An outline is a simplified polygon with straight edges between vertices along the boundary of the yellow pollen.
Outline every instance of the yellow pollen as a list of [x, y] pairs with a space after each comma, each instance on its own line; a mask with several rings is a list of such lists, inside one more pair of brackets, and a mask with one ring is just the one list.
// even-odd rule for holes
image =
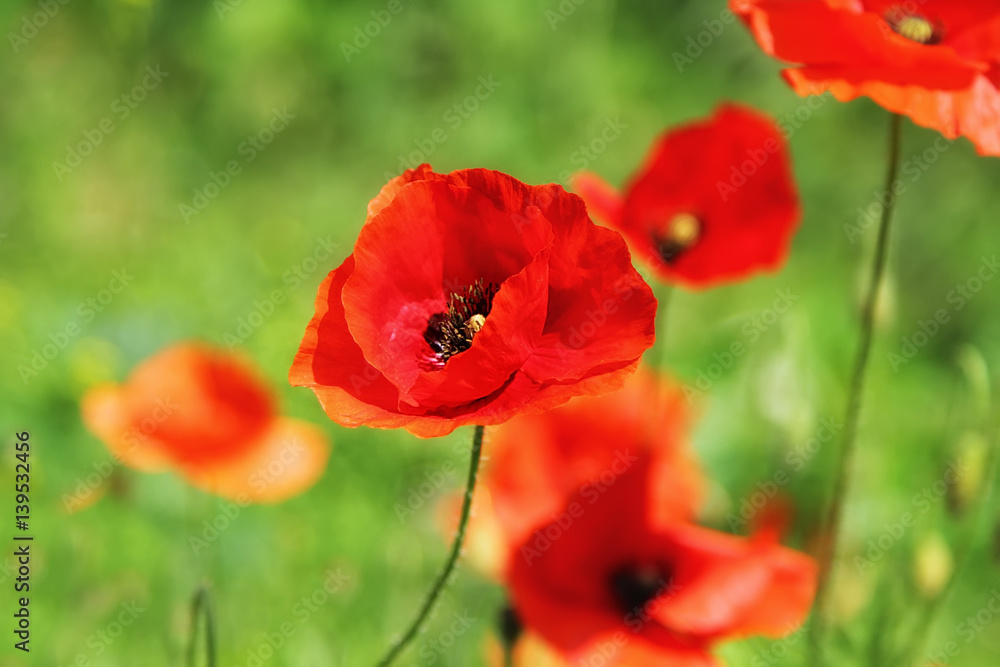
[[485, 316], [481, 314], [473, 314], [466, 323], [467, 328], [472, 335], [479, 332], [485, 324], [486, 320]]
[[698, 218], [693, 215], [686, 213], [682, 213], [675, 216], [670, 222], [667, 228], [665, 240], [677, 245], [681, 248], [686, 248], [692, 245], [699, 239], [701, 231], [701, 224]]
[[902, 17], [890, 22], [895, 32], [912, 41], [922, 44], [928, 44], [935, 40], [935, 29], [931, 22], [920, 16], [911, 15]]

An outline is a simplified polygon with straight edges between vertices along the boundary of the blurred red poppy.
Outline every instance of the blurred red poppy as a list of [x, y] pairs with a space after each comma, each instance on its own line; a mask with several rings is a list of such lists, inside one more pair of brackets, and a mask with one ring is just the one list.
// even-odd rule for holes
[[[541, 638], [531, 633], [527, 633], [518, 640], [513, 649], [512, 664], [516, 667], [572, 667], [562, 655], [547, 644]], [[489, 637], [486, 642], [485, 648], [487, 664], [491, 667], [503, 667], [503, 651], [501, 643], [493, 637]]]
[[509, 543], [520, 544], [532, 531], [545, 524], [563, 508], [568, 497], [578, 492], [595, 501], [637, 463], [649, 464], [651, 471], [649, 508], [656, 511], [656, 522], [693, 521], [704, 496], [704, 483], [698, 463], [688, 446], [687, 435], [692, 419], [687, 402], [678, 386], [641, 368], [620, 391], [600, 397], [580, 398], [545, 414], [520, 417], [491, 432], [490, 455], [483, 481], [488, 489], [498, 521]]
[[718, 641], [758, 634], [777, 637], [792, 631], [807, 616], [814, 595], [816, 568], [812, 559], [766, 539], [743, 539], [684, 523], [656, 526], [649, 515], [650, 464], [639, 462], [593, 504], [581, 493], [571, 498], [559, 516], [528, 538], [511, 564], [510, 584], [513, 603], [522, 624], [564, 654], [574, 664], [601, 654], [607, 665], [666, 664], [689, 667], [716, 665], [710, 649]]
[[195, 487], [243, 502], [276, 502], [305, 491], [323, 474], [330, 447], [324, 434], [312, 424], [277, 416], [274, 398], [268, 387], [244, 361], [234, 355], [199, 344], [181, 344], [163, 350], [138, 365], [124, 384], [99, 386], [86, 393], [81, 405], [84, 424], [101, 439], [121, 463], [143, 471], [175, 470]]
[[[567, 497], [581, 491], [590, 499], [596, 499], [638, 461], [650, 462], [653, 479], [648, 488], [655, 522], [692, 521], [702, 503], [705, 485], [699, 466], [686, 440], [691, 417], [685, 398], [677, 386], [640, 367], [620, 391], [597, 397], [580, 397], [563, 406], [541, 414], [519, 416], [489, 433], [489, 456], [476, 494], [466, 547], [469, 559], [481, 571], [497, 579], [503, 579], [511, 547], [521, 544], [534, 530], [547, 523], [562, 510]], [[461, 496], [456, 495], [443, 501], [438, 519], [443, 534], [452, 535], [458, 520]]]
[[866, 95], [890, 111], [909, 116], [915, 123], [938, 131], [950, 139], [965, 135], [981, 154], [1000, 156], [1000, 3], [979, 0], [730, 0], [730, 5], [752, 31], [764, 52], [784, 61], [802, 66], [784, 71], [785, 78], [801, 96], [829, 91], [842, 102]]
[[647, 159], [621, 195], [595, 175], [586, 171], [574, 177], [573, 187], [584, 199], [593, 215], [625, 234], [634, 252], [649, 264], [665, 282], [678, 282], [692, 288], [704, 288], [724, 282], [741, 280], [758, 271], [780, 269], [801, 216], [800, 204], [783, 135], [771, 119], [748, 109], [729, 104], [721, 106], [712, 118], [671, 129], [655, 143]]
[[650, 289], [634, 269], [626, 246], [619, 234], [592, 224], [582, 201], [556, 185], [528, 186], [502, 173], [474, 168], [441, 176], [424, 165], [392, 180], [373, 201], [353, 252], [320, 286], [314, 313], [289, 374], [292, 385], [312, 387], [330, 418], [345, 426], [403, 427], [424, 438], [447, 434], [461, 424], [499, 424], [517, 413], [542, 411], [561, 404], [577, 394], [599, 394], [619, 388], [652, 343], [656, 302]]

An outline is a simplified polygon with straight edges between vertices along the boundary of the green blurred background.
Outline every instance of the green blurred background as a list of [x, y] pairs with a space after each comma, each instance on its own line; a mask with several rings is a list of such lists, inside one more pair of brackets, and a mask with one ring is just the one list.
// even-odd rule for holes
[[[694, 441], [716, 483], [704, 520], [725, 530], [744, 499], [783, 469], [796, 512], [789, 540], [801, 548], [813, 535], [833, 460], [828, 446], [792, 465], [826, 418], [840, 420], [855, 335], [857, 306], [875, 233], [851, 239], [845, 231], [882, 185], [887, 115], [868, 101], [802, 106], [741, 25], [716, 23], [724, 2], [505, 1], [409, 0], [390, 2], [81, 0], [7, 1], [0, 8], [5, 37], [0, 66], [0, 417], [4, 432], [2, 499], [13, 515], [13, 432], [29, 430], [33, 447], [32, 653], [22, 656], [4, 625], [0, 665], [182, 665], [192, 592], [209, 581], [219, 620], [220, 665], [247, 667], [285, 622], [294, 630], [262, 665], [369, 665], [409, 620], [445, 555], [432, 498], [404, 523], [393, 509], [431, 474], [450, 469], [441, 497], [461, 485], [469, 431], [438, 441], [420, 441], [404, 432], [341, 429], [329, 422], [308, 390], [287, 387], [286, 375], [322, 277], [350, 252], [369, 200], [401, 168], [428, 160], [439, 172], [478, 165], [506, 171], [529, 183], [555, 182], [583, 166], [621, 184], [665, 127], [710, 113], [721, 99], [741, 100], [779, 116], [800, 113], [790, 138], [806, 213], [788, 265], [780, 274], [702, 293], [680, 292], [673, 298], [666, 355], [675, 375], [693, 385], [702, 373], [718, 375], [702, 398]], [[856, 481], [847, 511], [846, 569], [834, 588], [844, 619], [840, 664], [890, 664], [882, 650], [920, 638], [915, 624], [948, 560], [941, 543], [956, 544], [972, 529], [958, 490], [918, 507], [913, 496], [935, 483], [956, 456], [980, 472], [990, 401], [985, 381], [1000, 355], [1000, 281], [988, 282], [960, 311], [948, 296], [998, 250], [996, 186], [1000, 160], [981, 158], [961, 139], [909, 185], [900, 207], [862, 426]], [[176, 477], [115, 470], [95, 505], [68, 515], [63, 500], [109, 459], [106, 450], [81, 424], [77, 401], [96, 382], [122, 379], [137, 362], [171, 342], [195, 338], [235, 347], [258, 362], [280, 395], [284, 412], [319, 423], [336, 443], [326, 476], [309, 492], [280, 506], [249, 507], [197, 555], [189, 542], [223, 511], [219, 500], [186, 488]], [[503, 591], [464, 566], [427, 631], [398, 665], [478, 665]], [[931, 633], [928, 650], [959, 646], [951, 665], [993, 665], [1000, 652], [1000, 622], [969, 634], [965, 618], [981, 613], [1000, 583], [992, 542], [981, 539], [954, 597]], [[770, 642], [751, 640], [722, 649], [732, 665], [794, 664], [807, 643], [800, 633], [785, 641], [777, 656]], [[854, 560], [907, 511], [919, 520], [863, 575]], [[940, 308], [950, 321], [896, 370], [888, 358]], [[446, 653], [432, 650], [456, 612], [478, 619]], [[938, 136], [906, 122], [904, 160], [923, 152]], [[132, 277], [126, 288], [98, 310], [80, 306], [106, 289], [115, 270]], [[11, 546], [0, 569], [4, 617], [13, 626]], [[346, 581], [315, 610], [301, 603], [339, 569]], [[66, 343], [36, 374], [23, 371], [53, 337]], [[794, 307], [776, 319], [766, 313], [780, 290], [795, 295]], [[739, 340], [747, 352], [716, 372], [716, 357]], [[115, 622], [132, 601], [142, 609], [116, 639]], [[609, 123], [621, 127], [612, 141], [595, 143]], [[239, 173], [219, 176], [233, 160]], [[78, 334], [59, 337], [75, 322]]]

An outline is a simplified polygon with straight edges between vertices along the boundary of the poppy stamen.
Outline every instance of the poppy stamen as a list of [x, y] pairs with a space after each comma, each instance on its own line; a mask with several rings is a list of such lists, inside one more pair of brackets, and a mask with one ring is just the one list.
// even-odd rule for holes
[[668, 574], [666, 569], [659, 566], [648, 566], [640, 567], [629, 566], [613, 571], [608, 582], [612, 593], [621, 611], [627, 614], [643, 608], [648, 603], [670, 590], [672, 576]]
[[689, 213], [681, 213], [674, 216], [667, 225], [662, 236], [654, 236], [654, 240], [661, 258], [666, 264], [671, 264], [677, 260], [681, 254], [697, 243], [701, 236], [702, 224], [698, 217]]
[[932, 23], [922, 16], [913, 14], [905, 14], [900, 10], [893, 10], [887, 14], [886, 19], [893, 31], [910, 40], [922, 44], [930, 45], [940, 41], [940, 36]]
[[470, 348], [474, 337], [483, 327], [492, 307], [493, 299], [499, 289], [499, 285], [491, 282], [487, 284], [481, 279], [450, 294], [448, 298], [448, 310], [431, 316], [423, 336], [432, 353], [422, 361], [428, 370], [439, 370], [444, 367], [449, 358]]

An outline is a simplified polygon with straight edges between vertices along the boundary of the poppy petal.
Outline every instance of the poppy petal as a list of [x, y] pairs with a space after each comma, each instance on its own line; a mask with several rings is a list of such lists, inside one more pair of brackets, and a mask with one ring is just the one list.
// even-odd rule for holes
[[103, 441], [118, 461], [134, 469], [149, 472], [161, 471], [169, 467], [170, 459], [157, 440], [147, 437], [140, 431], [133, 430], [134, 423], [129, 404], [120, 388], [114, 385], [104, 385], [90, 390], [83, 399], [81, 405], [82, 418], [87, 427]]
[[184, 469], [183, 473], [193, 485], [215, 494], [244, 503], [278, 503], [301, 493], [313, 485], [323, 474], [329, 454], [329, 448], [325, 434], [312, 424], [295, 419], [279, 418], [243, 455], [222, 465]]
[[880, 13], [833, 9], [821, 0], [751, 0], [733, 3], [742, 6], [738, 11], [752, 27], [763, 50], [768, 54], [787, 62], [806, 64], [824, 64], [845, 73], [868, 73], [869, 77], [900, 85], [904, 84], [937, 88], [960, 89], [970, 85], [976, 74], [984, 69], [980, 63], [961, 57], [949, 46], [930, 48], [894, 33]]
[[[349, 426], [403, 427], [424, 438], [442, 435], [463, 424], [497, 425], [517, 413], [535, 413], [562, 404], [575, 395], [597, 394], [619, 388], [651, 343], [655, 303], [648, 288], [631, 266], [624, 241], [612, 231], [599, 229], [588, 219], [583, 201], [556, 185], [530, 186], [499, 172], [475, 168], [440, 176], [423, 167], [393, 181], [375, 201], [351, 257], [325, 279], [289, 376], [292, 384], [312, 388], [326, 411], [336, 422]], [[607, 303], [615, 288], [624, 305], [609, 313], [602, 332], [580, 350], [564, 350], [561, 340], [571, 333], [557, 330]], [[607, 250], [602, 266], [597, 256], [602, 248]], [[597, 250], [579, 247], [594, 240]]]
[[896, 86], [876, 81], [852, 84], [842, 80], [830, 79], [825, 71], [808, 68], [784, 70], [783, 75], [800, 95], [819, 94], [828, 90], [840, 101], [849, 101], [861, 96], [867, 96], [888, 110], [908, 116], [917, 124], [937, 131], [952, 140], [964, 135], [972, 142], [981, 156], [1000, 155], [1000, 74], [992, 79], [984, 76], [977, 77], [969, 89], [962, 91], [936, 91], [914, 86]]
[[367, 210], [367, 217], [369, 221], [389, 204], [403, 187], [410, 182], [430, 179], [437, 176], [428, 164], [422, 164], [417, 167], [406, 171], [402, 174], [390, 180], [380, 191], [378, 195], [369, 202]]
[[626, 245], [619, 234], [609, 229], [593, 226], [587, 216], [581, 201], [577, 212], [562, 214], [572, 220], [574, 224], [560, 227], [550, 260], [551, 270], [548, 310], [544, 331], [532, 356], [523, 364], [523, 371], [537, 382], [572, 380], [585, 376], [597, 361], [603, 364], [625, 364], [638, 359], [655, 341], [655, 318], [657, 303], [651, 289], [634, 268]]
[[735, 104], [722, 104], [711, 118], [671, 129], [655, 142], [648, 156], [625, 190], [625, 201], [620, 218], [622, 232], [627, 238], [634, 254], [653, 267], [662, 279], [698, 289], [745, 278], [757, 271], [774, 271], [783, 264], [802, 215], [785, 139], [773, 120], [755, 111]]
[[[463, 352], [450, 397], [444, 390], [434, 396], [443, 404], [466, 402], [498, 389], [524, 361], [540, 331], [545, 305], [547, 246], [551, 244], [551, 232], [545, 227], [537, 227], [530, 233], [518, 232], [509, 225], [509, 211], [498, 210], [492, 201], [477, 191], [440, 182], [411, 183], [406, 198], [395, 200], [361, 230], [355, 251], [356, 269], [344, 285], [343, 300], [349, 329], [369, 361], [399, 389], [403, 403], [436, 408], [427, 398], [438, 385], [446, 385], [452, 374], [432, 371], [429, 379], [423, 360], [431, 351], [424, 337], [431, 317], [447, 310], [448, 295], [478, 282], [510, 287], [495, 317], [491, 310], [483, 331], [492, 344], [488, 352], [482, 342]], [[474, 386], [464, 380], [465, 365], [478, 374]], [[509, 311], [514, 298], [523, 298], [519, 315]], [[477, 364], [468, 358], [490, 356]], [[490, 263], [480, 266], [481, 257], [490, 257]]]
[[405, 421], [394, 409], [398, 402], [398, 390], [373, 366], [366, 361], [361, 350], [348, 329], [341, 297], [344, 284], [354, 269], [353, 254], [326, 277], [319, 287], [315, 303], [315, 313], [307, 328], [290, 370], [289, 380], [292, 385], [310, 387], [315, 392], [327, 414], [336, 422], [346, 426], [356, 426], [368, 423], [384, 423], [396, 426]]
[[584, 171], [573, 175], [571, 182], [572, 188], [579, 196], [583, 198], [591, 215], [595, 218], [613, 227], [619, 227], [621, 211], [624, 202], [619, 192], [595, 173]]
[[[784, 71], [785, 78], [801, 96], [829, 91], [842, 102], [865, 95], [892, 112], [908, 115], [916, 124], [937, 130], [950, 139], [966, 135], [981, 155], [1000, 155], [1000, 9], [995, 2], [927, 0], [915, 4], [875, 0], [831, 3], [820, 0], [730, 0], [731, 7], [745, 21], [765, 53], [803, 67]], [[909, 33], [901, 20], [908, 20]]]

